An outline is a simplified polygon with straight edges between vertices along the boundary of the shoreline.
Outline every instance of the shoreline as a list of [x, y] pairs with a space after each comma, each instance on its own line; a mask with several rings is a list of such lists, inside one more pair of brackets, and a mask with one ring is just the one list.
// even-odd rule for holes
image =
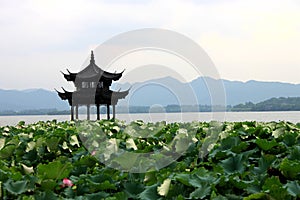
[[[131, 112], [127, 113], [121, 112], [120, 113], [116, 112], [116, 114], [131, 114], [129, 115], [136, 114], [170, 114], [175, 113], [173, 114], [184, 113], [259, 113], [278, 112], [300, 112], [300, 110], [265, 110], [249, 111], [245, 110], [241, 111], [236, 111], [228, 110], [226, 111], [218, 110], [216, 111], [192, 111], [174, 112]], [[21, 114], [0, 114], [0, 116], [63, 116], [70, 115], [70, 113], [62, 113], [64, 114], [57, 113], [51, 114], [45, 113], [29, 114], [23, 113], [19, 113]], [[86, 113], [82, 112], [84, 113], [79, 113], [79, 115], [85, 115]], [[106, 113], [99, 113], [102, 115], [106, 115]], [[91, 113], [91, 115], [96, 115], [96, 113]]]
[[[117, 114], [116, 118], [123, 121], [130, 122], [136, 120], [142, 120], [146, 122], [156, 122], [165, 121], [169, 123], [173, 122], [177, 122], [206, 121], [227, 121], [231, 122], [244, 121], [288, 121], [294, 123], [300, 122], [300, 111], [278, 111], [274, 112], [197, 112], [175, 113], [147, 113]], [[20, 121], [24, 121], [28, 124], [33, 123], [40, 121], [50, 121], [55, 119], [58, 121], [69, 121], [71, 118], [69, 114], [67, 115], [27, 115], [5, 116], [0, 116], [0, 126], [12, 125], [16, 125]], [[84, 120], [87, 118], [86, 114], [79, 114], [79, 120]], [[96, 113], [90, 116], [90, 120], [96, 120]], [[101, 114], [99, 119], [106, 119], [106, 114]]]

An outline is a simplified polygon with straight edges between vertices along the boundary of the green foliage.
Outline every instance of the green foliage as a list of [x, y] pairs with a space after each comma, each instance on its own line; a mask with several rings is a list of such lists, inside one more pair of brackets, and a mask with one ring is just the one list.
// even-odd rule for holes
[[244, 161], [243, 156], [242, 154], [238, 154], [230, 157], [222, 161], [221, 160], [221, 165], [226, 173], [230, 174], [235, 173], [243, 173], [245, 168], [243, 162]]
[[300, 186], [298, 182], [299, 181], [289, 181], [286, 185], [287, 190], [289, 194], [295, 197], [300, 197]]
[[260, 148], [265, 151], [269, 150], [276, 146], [277, 144], [277, 142], [275, 140], [269, 141], [265, 139], [258, 139], [257, 138], [256, 143], [258, 146]]
[[292, 179], [290, 180], [299, 179], [300, 177], [300, 161], [294, 160], [290, 160], [286, 158], [280, 163], [280, 167], [279, 168], [284, 176], [287, 178]]
[[[159, 199], [243, 199], [247, 200], [264, 199], [295, 199], [300, 198], [300, 126], [286, 122], [227, 122], [221, 123], [217, 122], [165, 123], [145, 123], [141, 121], [136, 121], [126, 124], [120, 121], [112, 121], [104, 120], [91, 123], [83, 122], [85, 127], [75, 126], [75, 122], [58, 122], [54, 120], [27, 125], [22, 121], [16, 126], [0, 127], [0, 199], [105, 199], [109, 200], [142, 199], [148, 200]], [[145, 169], [145, 173], [138, 174], [126, 172], [132, 169]], [[167, 153], [171, 150], [178, 156], [176, 161], [172, 162], [172, 157]], [[104, 157], [111, 161], [108, 166], [98, 160]], [[139, 155], [150, 152], [153, 153], [147, 159]], [[87, 133], [97, 130], [92, 136]], [[92, 145], [85, 147], [86, 142]], [[121, 167], [124, 171], [115, 169]], [[160, 167], [167, 162], [166, 166]], [[68, 181], [69, 185], [63, 182]]]
[[21, 194], [25, 192], [27, 190], [27, 186], [28, 182], [26, 181], [15, 181], [9, 180], [5, 182], [4, 186], [7, 190], [9, 192], [15, 195]]
[[39, 164], [37, 167], [37, 176], [41, 179], [52, 179], [57, 180], [62, 179], [69, 176], [69, 174], [72, 169], [72, 164], [70, 163], [66, 163], [64, 164], [59, 161], [54, 161], [47, 164]]
[[280, 200], [284, 199], [288, 199], [288, 195], [287, 190], [283, 188], [283, 186], [278, 177], [272, 176], [274, 177], [267, 178], [267, 179], [264, 184], [262, 188], [264, 192], [269, 194], [272, 199]]

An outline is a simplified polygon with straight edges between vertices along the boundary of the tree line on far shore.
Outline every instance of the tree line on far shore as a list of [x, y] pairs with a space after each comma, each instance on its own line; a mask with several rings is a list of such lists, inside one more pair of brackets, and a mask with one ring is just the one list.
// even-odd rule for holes
[[300, 111], [300, 97], [281, 97], [279, 98], [273, 98], [257, 103], [247, 102], [243, 104], [239, 104], [232, 107], [231, 110], [232, 111]]
[[[218, 105], [214, 106], [208, 105], [178, 105], [156, 106], [131, 106], [127, 107], [123, 106], [117, 106], [117, 113], [165, 113], [188, 112], [196, 112], [229, 111], [237, 112], [266, 111], [300, 111], [300, 97], [281, 97], [277, 98], [273, 98], [257, 103], [249, 102], [243, 103], [233, 106], [229, 105], [224, 107]], [[68, 110], [46, 109], [32, 109], [28, 110], [17, 111], [11, 110], [0, 111], [0, 115], [62, 115], [67, 115], [71, 112]], [[106, 107], [104, 106], [100, 108], [100, 114], [106, 114]], [[83, 105], [79, 111], [82, 115], [86, 113], [86, 109]], [[93, 106], [91, 109], [91, 113], [95, 114], [97, 109]]]

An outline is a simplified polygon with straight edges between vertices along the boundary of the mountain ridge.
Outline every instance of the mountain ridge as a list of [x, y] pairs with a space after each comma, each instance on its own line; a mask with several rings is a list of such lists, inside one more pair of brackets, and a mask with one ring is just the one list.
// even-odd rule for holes
[[[133, 84], [127, 83], [122, 84], [117, 82], [112, 84], [112, 89], [117, 90], [120, 88], [126, 89], [132, 86], [131, 91], [126, 99], [127, 99], [126, 103], [133, 106], [138, 106], [142, 105], [147, 106], [157, 104], [165, 106], [172, 104], [187, 105], [192, 104], [211, 105], [210, 91], [207, 87], [207, 84], [223, 84], [226, 96], [226, 105], [236, 105], [241, 103], [250, 102], [256, 103], [275, 97], [295, 97], [300, 96], [300, 84], [273, 81], [271, 82], [265, 81], [249, 80], [245, 82], [241, 81], [221, 79], [216, 79], [208, 77], [200, 77], [187, 83], [182, 82], [169, 76], [163, 78], [153, 79], [146, 81]], [[14, 89], [10, 90], [0, 89], [0, 111], [7, 110], [17, 110], [15, 111], [34, 109], [51, 109], [64, 110], [69, 109], [68, 103], [65, 101], [61, 101], [54, 89], [53, 91], [41, 88], [31, 88], [33, 89], [18, 90]], [[194, 97], [189, 92], [191, 89], [195, 92]], [[124, 103], [123, 99], [120, 104]]]

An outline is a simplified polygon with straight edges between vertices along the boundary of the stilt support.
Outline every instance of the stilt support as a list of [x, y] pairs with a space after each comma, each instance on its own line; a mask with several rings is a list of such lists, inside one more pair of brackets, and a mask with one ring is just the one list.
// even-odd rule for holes
[[76, 111], [75, 115], [76, 113], [76, 120], [78, 120], [79, 116], [78, 118], [79, 113], [78, 115], [79, 105], [77, 103], [76, 108], [75, 113]]
[[109, 121], [110, 117], [110, 107], [108, 103], [107, 105], [107, 118]]
[[115, 119], [116, 113], [115, 109], [116, 109], [115, 103], [113, 106], [113, 119]]
[[71, 109], [71, 121], [74, 121], [74, 106], [72, 104]]
[[87, 120], [90, 120], [90, 105], [88, 103], [87, 108]]
[[100, 105], [99, 104], [95, 105], [97, 106], [97, 120], [100, 120]]

